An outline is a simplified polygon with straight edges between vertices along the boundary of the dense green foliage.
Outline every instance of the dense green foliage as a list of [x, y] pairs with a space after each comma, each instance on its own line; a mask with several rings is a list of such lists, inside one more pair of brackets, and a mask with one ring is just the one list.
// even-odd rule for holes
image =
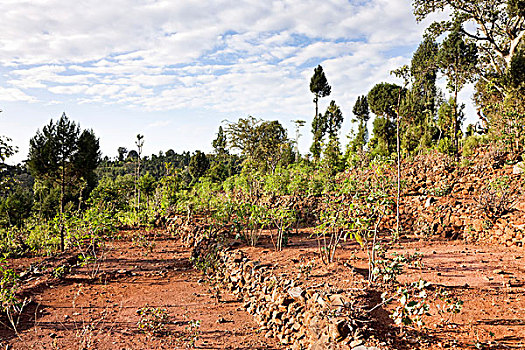
[[349, 150], [354, 153], [358, 151], [362, 152], [368, 140], [368, 131], [367, 124], [370, 117], [369, 107], [368, 102], [366, 96], [359, 96], [355, 103], [352, 111], [356, 118], [351, 121], [354, 122], [358, 121], [358, 128], [354, 138], [349, 145]]
[[[454, 56], [458, 57], [458, 48], [465, 48], [459, 56], [473, 57], [473, 44], [476, 48], [478, 56], [475, 65], [475, 72], [477, 76], [475, 100], [480, 110], [480, 117], [483, 124], [483, 130], [489, 132], [493, 138], [500, 140], [517, 156], [524, 150], [525, 136], [516, 125], [522, 125], [525, 120], [525, 110], [523, 102], [525, 95], [525, 86], [523, 76], [525, 61], [523, 57], [525, 29], [525, 0], [505, 0], [501, 1], [487, 0], [413, 0], [414, 12], [418, 20], [422, 20], [434, 13], [444, 11], [450, 15], [446, 20], [433, 23], [426, 32], [435, 38], [444, 33], [450, 33], [443, 46], [446, 53], [445, 62], [449, 62], [446, 66], [450, 67], [450, 58]], [[456, 74], [453, 69], [447, 68], [449, 79], [449, 85], [461, 80], [463, 75], [470, 72], [471, 64], [467, 64], [467, 69], [463, 69]], [[459, 44], [464, 37], [465, 43]], [[466, 62], [473, 62], [469, 57]]]

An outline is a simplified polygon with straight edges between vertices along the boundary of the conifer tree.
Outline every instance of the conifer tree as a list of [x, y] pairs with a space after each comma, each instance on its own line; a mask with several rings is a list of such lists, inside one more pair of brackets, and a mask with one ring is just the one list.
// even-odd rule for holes
[[72, 121], [71, 122], [64, 112], [61, 117], [56, 123], [51, 120], [49, 124], [43, 127], [42, 131], [38, 130], [36, 134], [30, 141], [30, 146], [27, 164], [30, 171], [37, 180], [47, 181], [60, 187], [59, 213], [61, 217], [60, 238], [60, 247], [63, 251], [65, 247], [63, 218], [65, 201], [65, 195], [67, 188], [82, 181], [94, 181], [94, 172], [100, 161], [99, 142], [92, 131], [84, 131], [81, 135], [79, 125]]
[[318, 110], [318, 104], [319, 98], [329, 96], [331, 92], [331, 88], [324, 73], [322, 66], [318, 65], [318, 67], [314, 69], [314, 73], [310, 82], [310, 91], [314, 94], [315, 114], [312, 124], [313, 142], [310, 149], [316, 163], [319, 159], [321, 154], [321, 144], [327, 129], [326, 120], [326, 116], [319, 113]]
[[456, 23], [453, 30], [442, 43], [438, 55], [438, 63], [441, 70], [448, 78], [447, 88], [453, 93], [454, 102], [453, 117], [453, 131], [454, 129], [453, 142], [454, 146], [457, 152], [458, 146], [458, 134], [460, 123], [458, 109], [458, 93], [467, 82], [472, 82], [477, 61], [477, 46], [473, 43], [466, 43], [463, 38], [462, 30], [460, 24]]

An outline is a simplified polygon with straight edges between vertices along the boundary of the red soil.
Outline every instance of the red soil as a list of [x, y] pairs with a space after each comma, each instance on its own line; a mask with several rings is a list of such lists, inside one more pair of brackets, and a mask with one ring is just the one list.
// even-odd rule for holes
[[[19, 336], [4, 326], [0, 331], [0, 346], [20, 349], [180, 349], [192, 346], [201, 349], [281, 349], [274, 339], [269, 339], [257, 331], [257, 325], [236, 297], [223, 292], [219, 302], [199, 271], [192, 268], [189, 261], [190, 251], [164, 232], [129, 231], [120, 233], [123, 238], [108, 242], [98, 263], [75, 268], [61, 280], [41, 275], [25, 283], [25, 293], [31, 296], [33, 302], [25, 308], [21, 321], [17, 328]], [[399, 336], [399, 330], [388, 317], [389, 306], [377, 308], [372, 314], [376, 321], [369, 327], [368, 343], [391, 349], [481, 348], [500, 349], [525, 349], [525, 298], [524, 293], [525, 271], [523, 249], [445, 241], [407, 239], [390, 251], [421, 253], [423, 266], [419, 268], [408, 268], [400, 278], [403, 283], [422, 278], [432, 283], [432, 290], [442, 287], [465, 302], [462, 312], [444, 323], [438, 315], [425, 317], [426, 326]], [[345, 243], [336, 253], [337, 262], [325, 266], [319, 258], [316, 240], [308, 237], [308, 229], [299, 236], [293, 236], [284, 251], [276, 252], [266, 236], [257, 247], [242, 247], [251, 259], [275, 265], [275, 273], [283, 277], [302, 279], [309, 284], [344, 290], [353, 290], [367, 298], [368, 308], [380, 303], [379, 290], [366, 290], [367, 261], [361, 248], [354, 242]], [[137, 324], [141, 318], [136, 311], [146, 306], [167, 310], [168, 319], [164, 324], [167, 332], [157, 335], [139, 330]], [[36, 260], [16, 259], [9, 262], [18, 269]], [[429, 292], [429, 301], [432, 312], [439, 301], [434, 292]], [[193, 321], [200, 321], [200, 326], [192, 328]], [[305, 270], [309, 264], [312, 271]]]

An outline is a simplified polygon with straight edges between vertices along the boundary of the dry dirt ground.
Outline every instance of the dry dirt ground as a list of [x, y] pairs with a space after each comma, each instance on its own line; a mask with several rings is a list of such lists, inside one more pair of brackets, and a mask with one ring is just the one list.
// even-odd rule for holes
[[[399, 245], [392, 247], [386, 255], [420, 253], [422, 266], [416, 267], [407, 267], [398, 280], [406, 283], [422, 279], [431, 283], [431, 290], [445, 290], [452, 296], [463, 301], [462, 311], [457, 315], [445, 314], [444, 318], [436, 312], [436, 306], [443, 304], [435, 292], [429, 293], [428, 302], [431, 308], [431, 316], [425, 317], [425, 326], [402, 337], [398, 337], [398, 329], [392, 327], [392, 321], [386, 317], [394, 305], [378, 309], [374, 316], [379, 321], [376, 327], [376, 336], [382, 344], [388, 344], [391, 348], [422, 349], [456, 348], [461, 349], [525, 349], [525, 251], [521, 248], [511, 248], [487, 245], [467, 244], [461, 241], [436, 240], [404, 238]], [[268, 244], [265, 255], [261, 255], [259, 249], [249, 248], [245, 249], [252, 258], [267, 261], [282, 266], [279, 270], [283, 273], [300, 271], [300, 265], [309, 262], [314, 266], [310, 274], [310, 279], [320, 276], [324, 283], [343, 288], [353, 288], [347, 284], [352, 279], [355, 288], [364, 286], [351, 277], [356, 271], [364, 276], [368, 274], [367, 256], [356, 243], [345, 244], [337, 253], [337, 262], [327, 266], [323, 264], [317, 256], [318, 248], [316, 242], [308, 238], [292, 238], [291, 246], [283, 252], [273, 252]], [[380, 301], [371, 299], [371, 307]], [[295, 267], [287, 267], [295, 260]]]
[[[245, 312], [236, 296], [221, 292], [220, 303], [199, 272], [190, 266], [190, 251], [164, 232], [127, 231], [120, 233], [120, 238], [107, 243], [100, 260], [85, 267], [75, 268], [61, 279], [51, 278], [36, 274], [26, 282], [25, 289], [33, 301], [25, 310], [17, 330], [19, 335], [4, 327], [0, 331], [0, 346], [16, 349], [180, 349], [191, 347], [202, 349], [282, 349], [275, 341], [258, 332], [252, 316]], [[432, 290], [443, 289], [464, 302], [462, 312], [451, 316], [446, 323], [435, 311], [435, 306], [440, 303], [433, 292], [428, 293], [432, 316], [426, 316], [424, 328], [410, 330], [401, 336], [399, 330], [387, 316], [393, 305], [376, 308], [372, 314], [376, 321], [372, 325], [371, 343], [393, 349], [433, 349], [446, 348], [469, 349], [525, 349], [525, 252], [520, 248], [467, 244], [461, 241], [438, 241], [426, 239], [406, 238], [388, 252], [421, 253], [423, 266], [408, 268], [400, 278], [402, 282], [411, 282], [422, 278], [432, 283]], [[262, 239], [257, 247], [241, 247], [250, 258], [274, 265], [276, 274], [305, 280], [307, 284], [340, 289], [366, 289], [367, 259], [357, 243], [347, 242], [336, 252], [337, 262], [325, 266], [319, 258], [316, 241], [309, 236], [310, 230], [305, 230], [298, 236], [293, 236], [283, 252], [275, 252], [269, 239]], [[147, 305], [167, 316], [156, 324], [162, 332], [155, 334], [155, 323], [152, 317], [138, 315], [137, 311]], [[370, 308], [380, 303], [380, 290], [368, 291]], [[20, 259], [11, 261], [12, 266], [21, 270], [37, 260]], [[151, 326], [142, 331], [137, 324], [149, 319]]]
[[[201, 273], [193, 268], [189, 261], [190, 252], [175, 240], [161, 233], [121, 232], [122, 239], [107, 243], [101, 263], [93, 263], [83, 268], [75, 268], [65, 278], [40, 285], [32, 292], [33, 303], [26, 308], [18, 329], [19, 336], [4, 328], [0, 333], [0, 345], [15, 349], [181, 349], [193, 347], [201, 349], [277, 349], [273, 340], [264, 338], [256, 332], [257, 326], [252, 317], [242, 307], [242, 303], [229, 295], [223, 295], [220, 304], [212, 295], [207, 284], [202, 279]], [[147, 306], [163, 312], [168, 317], [156, 323], [154, 317], [140, 316], [136, 311]], [[146, 332], [141, 331], [136, 324], [141, 320], [146, 321], [151, 320], [151, 327], [146, 327]], [[27, 260], [13, 261], [15, 267], [27, 264]], [[156, 334], [155, 324], [160, 328], [165, 327], [165, 331]]]

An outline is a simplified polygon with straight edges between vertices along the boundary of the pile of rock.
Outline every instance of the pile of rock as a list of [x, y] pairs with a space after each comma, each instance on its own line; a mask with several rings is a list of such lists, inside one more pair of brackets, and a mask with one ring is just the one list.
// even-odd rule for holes
[[363, 338], [364, 330], [363, 325], [356, 322], [359, 316], [363, 317], [354, 306], [352, 294], [340, 290], [336, 292], [322, 289], [322, 286], [308, 286], [290, 279], [282, 279], [275, 275], [273, 266], [249, 260], [241, 251], [220, 251], [219, 256], [220, 264], [216, 272], [218, 280], [222, 281], [223, 287], [242, 298], [245, 307], [249, 313], [253, 315], [260, 326], [260, 330], [268, 337], [275, 337], [284, 345], [291, 349], [352, 349], [356, 348], [365, 349]]
[[[525, 242], [525, 188], [523, 175], [515, 169], [522, 169], [517, 165], [506, 165], [505, 153], [487, 150], [482, 150], [475, 157], [471, 166], [457, 166], [444, 156], [428, 155], [404, 165], [402, 178], [407, 179], [406, 191], [401, 203], [401, 219], [403, 230], [420, 235], [439, 235], [446, 238], [461, 238], [469, 240], [479, 240], [499, 244], [523, 246]], [[509, 212], [501, 216], [489, 217], [486, 211], [487, 193], [490, 189], [491, 182], [500, 180], [504, 178], [512, 192], [507, 194], [512, 205]], [[494, 193], [494, 201], [500, 200], [499, 193]], [[389, 221], [391, 226], [394, 221], [390, 216]]]

